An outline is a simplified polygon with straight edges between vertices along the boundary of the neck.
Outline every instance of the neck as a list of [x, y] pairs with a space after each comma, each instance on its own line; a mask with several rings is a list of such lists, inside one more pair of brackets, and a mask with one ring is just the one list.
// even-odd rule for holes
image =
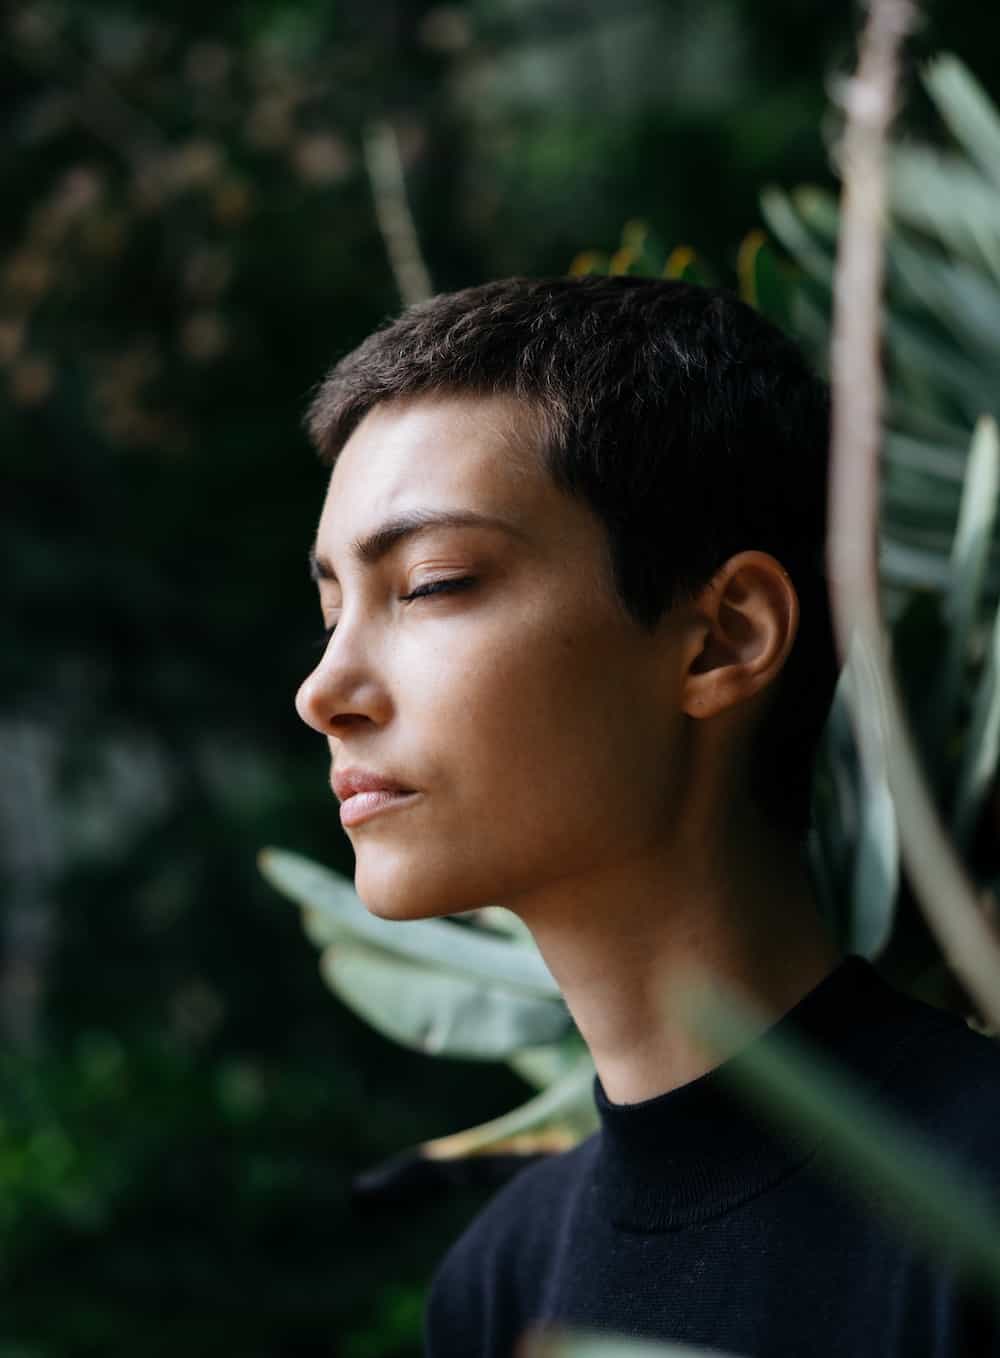
[[689, 835], [653, 849], [647, 856], [588, 875], [586, 881], [563, 881], [544, 897], [515, 907], [530, 929], [594, 1059], [603, 1088], [612, 1103], [636, 1103], [676, 1088], [713, 1069], [725, 1054], [708, 1055], [689, 1032], [666, 1017], [671, 985], [684, 975], [699, 974], [750, 1001], [771, 1020], [779, 1018], [831, 971], [841, 956], [818, 914], [814, 894], [797, 846], [788, 838], [748, 821], [741, 831], [729, 828], [726, 845], [706, 854], [704, 837]]

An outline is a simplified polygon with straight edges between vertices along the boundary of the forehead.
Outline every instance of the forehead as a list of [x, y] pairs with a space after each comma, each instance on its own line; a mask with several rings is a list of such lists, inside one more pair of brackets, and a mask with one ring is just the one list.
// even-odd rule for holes
[[565, 499], [544, 468], [540, 450], [541, 422], [512, 397], [428, 396], [380, 404], [367, 414], [344, 445], [333, 469], [321, 517], [319, 535], [322, 540], [345, 541], [371, 530], [390, 517], [413, 509], [472, 510], [521, 518], [558, 510]]

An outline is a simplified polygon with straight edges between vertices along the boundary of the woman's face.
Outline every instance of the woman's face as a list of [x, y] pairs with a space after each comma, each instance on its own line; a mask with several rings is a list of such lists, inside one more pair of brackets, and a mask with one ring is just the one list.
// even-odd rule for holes
[[[428, 397], [376, 406], [348, 439], [333, 470], [316, 538], [314, 560], [325, 626], [335, 626], [322, 658], [297, 693], [300, 717], [327, 738], [345, 827], [356, 853], [356, 890], [371, 911], [387, 917], [412, 918], [451, 913], [490, 903], [505, 905], [530, 918], [533, 904], [662, 842], [684, 780], [677, 704], [678, 644], [670, 615], [651, 633], [630, 619], [613, 592], [603, 527], [587, 506], [558, 490], [531, 444], [529, 422], [509, 398]], [[383, 794], [357, 791], [367, 775], [390, 786]]]

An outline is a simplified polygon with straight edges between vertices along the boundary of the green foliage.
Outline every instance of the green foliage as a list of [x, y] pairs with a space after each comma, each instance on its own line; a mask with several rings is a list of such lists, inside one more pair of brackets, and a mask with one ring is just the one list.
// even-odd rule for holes
[[542, 1093], [499, 1118], [436, 1142], [424, 1150], [438, 1158], [471, 1154], [541, 1130], [575, 1136], [593, 1128], [595, 1117], [591, 1094], [593, 1066], [542, 959], [527, 931], [498, 923], [499, 909], [474, 912], [480, 926], [455, 920], [391, 922], [369, 914], [346, 879], [297, 855], [273, 849], [262, 852], [259, 865], [269, 882], [303, 907], [304, 929], [322, 951], [321, 967], [324, 978], [340, 999], [385, 1036], [430, 1054], [486, 1060], [507, 1059], [519, 1074], [542, 1087]]
[[[890, 240], [893, 284], [887, 329], [893, 398], [884, 479], [883, 518], [885, 587], [893, 608], [904, 687], [924, 698], [915, 718], [928, 769], [961, 843], [968, 848], [995, 771], [1000, 732], [995, 570], [1000, 448], [993, 414], [979, 415], [987, 393], [983, 364], [1000, 371], [1000, 295], [987, 276], [988, 260], [974, 274], [942, 253], [954, 236], [935, 242], [915, 238], [903, 225]], [[927, 1239], [1000, 1287], [999, 1224], [979, 1209], [975, 1187], [835, 1076], [791, 1051], [760, 1055], [753, 1047], [741, 1067], [751, 1092], [773, 1115], [822, 1132], [835, 1159]], [[391, 932], [425, 930], [418, 948], [400, 940], [395, 950], [407, 954], [406, 971], [360, 940], [381, 932], [343, 884], [318, 886], [317, 868], [271, 851], [264, 859], [270, 880], [307, 907], [326, 897], [338, 901], [327, 932], [309, 927], [315, 942], [333, 946], [323, 972], [340, 997], [385, 1032], [410, 1043], [457, 1029], [456, 1015], [469, 1009], [472, 1030], [502, 1026], [508, 1040], [520, 1020], [509, 961], [492, 974], [508, 983], [506, 991], [490, 985], [468, 950], [468, 927], [442, 922], [388, 926]], [[901, 885], [899, 839], [892, 797], [882, 770], [863, 767], [852, 736], [851, 709], [860, 691], [852, 657], [844, 668], [825, 737], [816, 791], [817, 829], [809, 848], [820, 895], [843, 946], [872, 958], [885, 952], [893, 936]], [[776, 257], [761, 233], [751, 233], [740, 250], [739, 269], [744, 296], [799, 332], [821, 352], [826, 342], [837, 233], [837, 203], [816, 190], [787, 195], [771, 189], [762, 199], [766, 218], [795, 261], [793, 268]], [[465, 1155], [565, 1113], [580, 1113], [580, 1072], [591, 1073], [583, 1053], [566, 1072], [543, 1071], [553, 1082], [521, 1110], [439, 1144], [438, 1153]], [[929, 87], [973, 159], [991, 156], [1000, 123], [962, 68], [947, 60], [932, 67]], [[693, 276], [698, 264], [690, 250], [663, 251], [643, 222], [629, 222], [613, 255], [578, 255], [572, 271]], [[701, 1019], [730, 1049], [756, 1027], [719, 1003]], [[976, 323], [958, 326], [961, 304], [951, 303], [952, 328], [942, 325], [942, 299], [964, 289], [977, 293]], [[521, 962], [530, 954], [530, 941], [512, 937], [503, 950]], [[580, 1339], [546, 1352], [589, 1353], [588, 1341]], [[964, 182], [987, 192], [981, 177], [963, 161]], [[902, 165], [923, 164], [920, 150], [903, 149]], [[964, 429], [975, 422], [967, 455], [957, 451]], [[463, 972], [467, 989], [445, 983], [448, 970]], [[498, 1025], [497, 1004], [511, 1008], [509, 1025]], [[928, 654], [928, 618], [941, 644]], [[919, 635], [923, 645], [917, 660], [910, 647]], [[480, 1010], [471, 996], [477, 987], [483, 992]], [[617, 1351], [601, 1342], [593, 1353]], [[993, 186], [993, 221], [1000, 220]]]
[[561, 1008], [556, 985], [537, 951], [526, 940], [466, 929], [452, 921], [391, 922], [373, 915], [362, 907], [350, 885], [344, 879], [299, 856], [271, 848], [261, 855], [261, 868], [270, 881], [306, 908], [313, 917], [308, 924], [315, 942], [334, 942], [345, 933], [367, 941], [373, 948], [413, 960], [444, 966], [460, 975], [477, 978], [482, 983], [500, 982], [516, 993], [549, 1001], [551, 1006]]
[[[328, 1060], [308, 1070], [251, 1055], [195, 1054], [160, 1034], [126, 1042], [115, 1032], [87, 1029], [45, 1063], [7, 1052], [0, 1063], [0, 1284], [4, 1299], [0, 1344], [31, 1358], [67, 1353], [141, 1353], [163, 1358], [182, 1350], [205, 1355], [233, 1350], [258, 1356], [312, 1351], [316, 1335], [335, 1335], [346, 1351], [386, 1358], [414, 1352], [426, 1263], [392, 1217], [374, 1206], [359, 1214], [350, 1202], [350, 1181], [378, 1145], [388, 1155], [404, 1126], [414, 1138], [422, 1128], [411, 1091], [367, 1088]], [[422, 1249], [440, 1252], [483, 1195], [453, 1193], [450, 1203], [425, 1204], [421, 1225]], [[378, 1292], [369, 1281], [376, 1269], [381, 1276]]]
[[720, 1351], [675, 1344], [656, 1344], [645, 1341], [571, 1331], [544, 1335], [524, 1341], [524, 1358], [735, 1358]]
[[[399, 1357], [417, 1352], [416, 1292], [477, 1199], [455, 1189], [422, 1199], [405, 1233], [396, 1216], [350, 1210], [349, 1182], [366, 1163], [450, 1126], [483, 1119], [566, 1076], [581, 1053], [577, 1036], [511, 1053], [506, 1068], [438, 1062], [391, 1045], [327, 996], [297, 929], [255, 876], [256, 846], [275, 840], [348, 872], [350, 854], [332, 819], [318, 742], [294, 718], [291, 695], [309, 665], [314, 603], [302, 564], [323, 484], [298, 428], [309, 384], [398, 305], [361, 152], [372, 116], [394, 120], [423, 247], [438, 287], [458, 287], [503, 273], [559, 271], [581, 240], [609, 240], [630, 215], [655, 221], [664, 240], [694, 240], [731, 275], [731, 251], [764, 179], [828, 182], [818, 128], [825, 76], [851, 24], [848, 13], [797, 14], [780, 0], [723, 0], [710, 15], [651, 4], [638, 16], [501, 0], [401, 6], [290, 0], [179, 6], [158, 0], [19, 0], [4, 11], [1, 56], [8, 134], [0, 151], [6, 210], [0, 232], [0, 416], [5, 474], [0, 520], [8, 560], [2, 577], [8, 644], [0, 652], [4, 785], [2, 982], [5, 1061], [2, 1074], [0, 1241], [5, 1288], [0, 1347], [13, 1358], [106, 1354], [378, 1352]], [[999, 21], [979, 0], [954, 0], [933, 28], [989, 52]], [[984, 757], [969, 774], [980, 806], [994, 761]], [[995, 742], [995, 705], [983, 707], [984, 752]], [[957, 506], [962, 441], [946, 466]], [[768, 289], [769, 250], [758, 258], [762, 305]], [[951, 322], [981, 314], [975, 294]], [[629, 61], [640, 52], [644, 79], [630, 80]]]
[[[939, 802], [959, 845], [994, 891], [1000, 876], [995, 853], [983, 859], [976, 832], [989, 816], [996, 765], [996, 609], [1000, 583], [1000, 541], [996, 521], [1000, 483], [996, 383], [1000, 365], [1000, 292], [995, 265], [1000, 203], [995, 161], [997, 114], [982, 90], [955, 58], [941, 57], [925, 73], [928, 92], [961, 144], [961, 152], [944, 155], [905, 143], [894, 152], [886, 337], [889, 392], [881, 509], [881, 559], [885, 601], [893, 622], [898, 671], [910, 704], [914, 734]], [[899, 876], [893, 814], [884, 786], [863, 777], [836, 710], [828, 734], [818, 790], [818, 832], [812, 847], [816, 875], [843, 942], [870, 957], [890, 944]], [[788, 315], [822, 364], [827, 344], [838, 212], [834, 198], [814, 188], [787, 194], [772, 188], [761, 197], [765, 219], [801, 271]], [[837, 702], [850, 703], [848, 675]]]

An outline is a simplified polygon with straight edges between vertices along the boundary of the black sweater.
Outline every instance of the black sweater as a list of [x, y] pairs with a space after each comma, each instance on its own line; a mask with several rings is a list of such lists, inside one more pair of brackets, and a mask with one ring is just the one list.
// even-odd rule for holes
[[[433, 1280], [425, 1317], [426, 1358], [511, 1358], [518, 1336], [530, 1325], [557, 1324], [699, 1345], [750, 1358], [939, 1358], [1000, 1356], [998, 1307], [959, 1287], [946, 1266], [930, 1259], [826, 1164], [822, 1142], [815, 1137], [783, 1138], [752, 1113], [719, 1068], [685, 1086], [636, 1105], [612, 1105], [595, 1079], [601, 1130], [571, 1151], [533, 1163], [502, 1189], [447, 1254]], [[757, 1042], [787, 1032], [813, 1043], [965, 1165], [993, 1196], [1000, 1182], [1000, 1049], [956, 1018], [903, 996], [884, 983], [866, 961], [850, 956]]]

